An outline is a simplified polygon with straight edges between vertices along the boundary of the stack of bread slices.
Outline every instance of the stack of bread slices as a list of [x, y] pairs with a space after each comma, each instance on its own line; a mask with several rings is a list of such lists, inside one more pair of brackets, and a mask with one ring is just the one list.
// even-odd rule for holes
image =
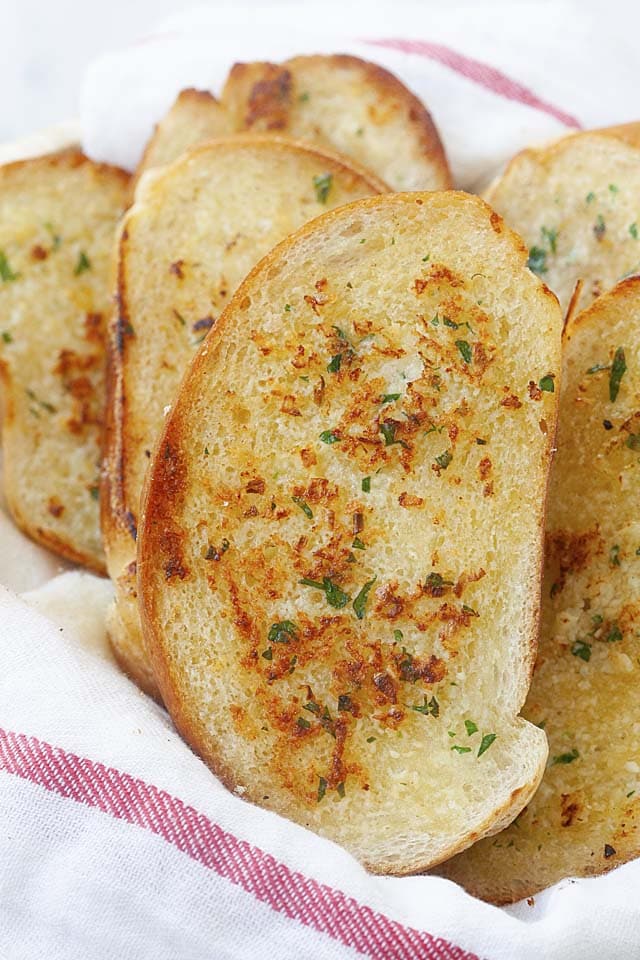
[[428, 111], [399, 80], [375, 65], [344, 55], [234, 65], [219, 101], [206, 91], [185, 90], [158, 126], [134, 175], [90, 161], [75, 149], [0, 168], [0, 356], [5, 494], [15, 521], [32, 537], [68, 559], [110, 576], [116, 589], [107, 627], [116, 660], [142, 690], [164, 703], [181, 735], [231, 789], [343, 845], [373, 872], [401, 874], [437, 869], [486, 899], [501, 903], [529, 895], [565, 876], [597, 874], [639, 854], [638, 594], [640, 524], [636, 520], [640, 458], [640, 206], [640, 126], [583, 133], [517, 156], [483, 199], [453, 190], [444, 150]]

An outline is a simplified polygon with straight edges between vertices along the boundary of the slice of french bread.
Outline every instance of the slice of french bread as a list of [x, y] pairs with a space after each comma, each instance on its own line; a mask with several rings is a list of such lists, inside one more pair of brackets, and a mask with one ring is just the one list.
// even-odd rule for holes
[[168, 112], [156, 126], [137, 168], [133, 184], [134, 188], [143, 173], [151, 169], [170, 164], [188, 149], [209, 140], [231, 134], [235, 131], [230, 116], [215, 97], [207, 91], [190, 88], [181, 91]]
[[442, 143], [426, 107], [395, 76], [379, 66], [349, 55], [317, 55], [296, 57], [279, 64], [254, 62], [234, 64], [220, 99], [232, 117], [237, 131], [271, 132], [306, 140], [335, 149], [367, 166], [395, 190], [434, 190], [450, 188], [452, 182]]
[[640, 535], [638, 477], [640, 470], [640, 277], [624, 281], [568, 324], [565, 338], [557, 452], [551, 474], [547, 520], [547, 549], [541, 636], [537, 663], [524, 715], [546, 730], [550, 744], [550, 761], [539, 790], [517, 822], [491, 840], [484, 840], [440, 869], [474, 894], [499, 903], [518, 900], [569, 876], [594, 876], [640, 854], [640, 661], [638, 656], [640, 619]]
[[372, 174], [354, 168], [336, 155], [275, 138], [252, 136], [213, 142], [187, 153], [175, 164], [140, 182], [138, 201], [124, 219], [118, 266], [118, 316], [112, 331], [109, 370], [108, 423], [102, 520], [109, 571], [116, 588], [116, 608], [110, 612], [109, 633], [116, 656], [127, 671], [147, 692], [158, 693], [144, 648], [136, 600], [136, 529], [143, 478], [166, 411], [190, 359], [245, 275], [276, 242], [322, 211], [386, 188]]
[[485, 198], [524, 239], [530, 249], [530, 265], [558, 295], [562, 307], [566, 310], [577, 280], [584, 281], [577, 308], [581, 310], [624, 277], [640, 271], [640, 123], [572, 135], [543, 148], [524, 150], [511, 161], [502, 177], [490, 187]]
[[129, 176], [117, 169], [93, 163], [74, 149], [0, 167], [0, 369], [4, 390], [3, 441], [5, 494], [13, 518], [29, 536], [70, 560], [104, 572], [104, 560], [99, 525], [99, 467], [104, 401], [105, 336], [110, 303], [111, 258], [116, 226], [126, 203]]
[[231, 789], [346, 846], [372, 871], [401, 874], [423, 870], [509, 822], [529, 800], [541, 777], [547, 753], [545, 733], [517, 716], [527, 692], [536, 643], [545, 487], [555, 423], [561, 318], [557, 300], [526, 267], [527, 250], [483, 201], [457, 192], [391, 194], [359, 201], [312, 221], [266, 256], [240, 287], [191, 366], [168, 418], [152, 463], [141, 529], [138, 582], [148, 643], [162, 695], [180, 732]]

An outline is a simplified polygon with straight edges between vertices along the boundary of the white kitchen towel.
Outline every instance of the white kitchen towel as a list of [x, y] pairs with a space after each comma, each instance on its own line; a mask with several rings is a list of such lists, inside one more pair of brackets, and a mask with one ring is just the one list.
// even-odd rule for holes
[[[435, 877], [383, 878], [370, 876], [342, 849], [227, 792], [175, 733], [165, 712], [121, 675], [111, 657], [104, 633], [104, 615], [111, 591], [106, 580], [67, 570], [16, 532], [0, 506], [0, 585], [0, 635], [0, 960], [221, 960], [373, 957], [382, 960], [581, 960], [637, 957], [640, 943], [640, 860], [599, 879], [565, 881], [529, 902], [502, 910], [474, 900], [450, 882]], [[395, 71], [426, 101], [440, 127], [459, 182], [470, 185], [488, 178], [515, 148], [583, 126], [634, 119], [638, 13], [619, 23], [614, 3], [602, 20], [578, 4], [476, 4], [472, 7], [401, 5], [366, 10], [315, 5], [253, 8], [206, 8], [177, 16], [136, 45], [104, 57], [90, 68], [83, 93], [83, 134], [86, 148], [97, 158], [133, 166], [151, 126], [184, 84], [217, 89], [233, 59], [278, 58], [306, 50], [348, 51], [380, 61]]]

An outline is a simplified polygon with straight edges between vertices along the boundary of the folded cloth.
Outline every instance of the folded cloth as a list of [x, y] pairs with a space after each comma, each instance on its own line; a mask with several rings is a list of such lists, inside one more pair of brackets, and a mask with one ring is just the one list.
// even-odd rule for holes
[[[0, 629], [0, 957], [7, 960], [206, 960], [373, 957], [442, 960], [580, 960], [636, 956], [640, 937], [640, 860], [594, 880], [566, 880], [530, 901], [503, 910], [475, 901], [449, 881], [434, 877], [388, 878], [372, 877], [342, 849], [228, 792], [176, 734], [165, 711], [138, 691], [116, 668], [104, 634], [104, 614], [112, 592], [107, 580], [67, 569], [16, 531], [0, 505]], [[351, 8], [304, 5], [305, 24], [292, 23], [292, 7], [205, 9], [178, 15], [140, 44], [104, 57], [90, 68], [83, 93], [84, 146], [97, 158], [133, 167], [150, 128], [183, 85], [218, 88], [234, 58], [280, 58], [303, 51], [350, 51], [386, 64], [426, 100], [442, 132], [458, 181], [469, 186], [488, 178], [516, 147], [579, 127], [634, 119], [635, 59], [623, 36], [637, 36], [638, 14], [632, 11], [624, 29], [607, 18], [597, 21], [578, 4], [459, 5], [435, 15], [424, 7], [378, 8], [357, 16]], [[598, 36], [597, 71], [591, 37]]]

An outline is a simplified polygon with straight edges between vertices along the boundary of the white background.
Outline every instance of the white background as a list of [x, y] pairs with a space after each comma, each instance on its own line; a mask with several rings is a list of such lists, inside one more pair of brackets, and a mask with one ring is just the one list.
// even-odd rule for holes
[[[77, 115], [78, 92], [87, 64], [99, 54], [143, 38], [159, 21], [189, 5], [176, 0], [0, 0], [0, 143], [30, 134], [56, 122], [69, 120]], [[623, 23], [623, 10], [635, 0], [583, 0], [583, 7], [603, 7], [603, 15], [609, 19], [616, 14]], [[410, 6], [414, 1], [423, 11], [426, 6], [433, 7], [435, 17], [444, 10], [465, 5], [464, 0], [398, 0], [398, 5]], [[339, 23], [341, 6], [328, 2], [323, 30]], [[290, 0], [293, 22], [306, 18], [304, 0]], [[554, 0], [540, 0], [541, 17]], [[221, 6], [224, 0], [209, 0], [208, 6]], [[251, 0], [255, 5], [266, 6], [270, 0]], [[363, 25], [367, 17], [367, 4], [363, 4]], [[594, 37], [594, 57], [597, 62], [597, 38]], [[351, 9], [358, 5], [344, 0]], [[510, 0], [514, 6], [519, 0]]]

